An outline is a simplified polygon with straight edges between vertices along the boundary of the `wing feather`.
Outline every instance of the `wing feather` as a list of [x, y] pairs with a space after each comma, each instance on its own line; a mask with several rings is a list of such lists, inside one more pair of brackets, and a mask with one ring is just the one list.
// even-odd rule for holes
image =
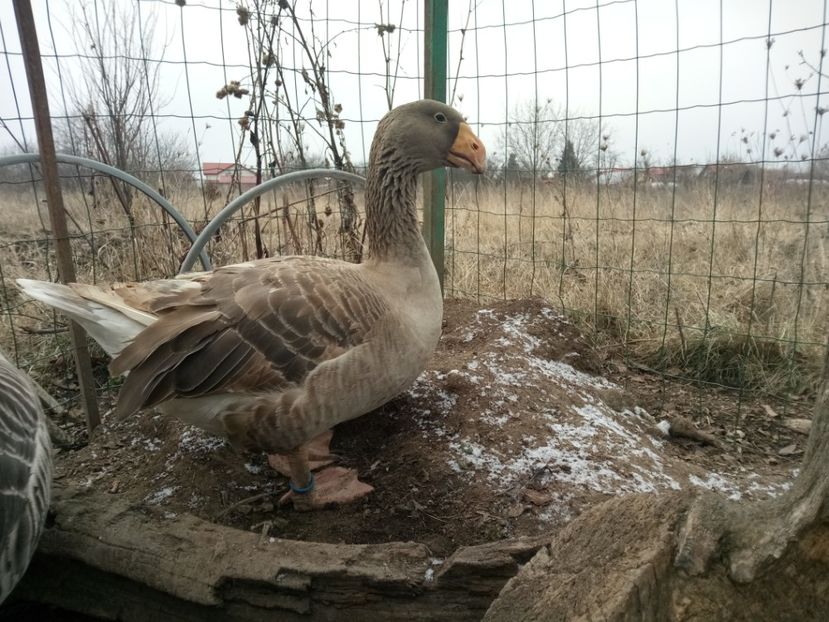
[[221, 392], [261, 392], [298, 386], [316, 366], [363, 342], [376, 322], [387, 311], [385, 303], [362, 278], [356, 266], [344, 262], [313, 258], [274, 258], [220, 269], [185, 282], [187, 287], [167, 287], [154, 300], [151, 308], [160, 318], [140, 334], [110, 366], [114, 373], [129, 372], [119, 397], [117, 409], [120, 415], [127, 415], [171, 398], [199, 397]]

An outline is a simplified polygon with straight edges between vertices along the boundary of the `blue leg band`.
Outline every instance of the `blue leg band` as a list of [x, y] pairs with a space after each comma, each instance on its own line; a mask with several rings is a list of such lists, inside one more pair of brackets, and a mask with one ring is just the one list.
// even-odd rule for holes
[[314, 490], [315, 484], [315, 479], [313, 473], [311, 473], [309, 483], [304, 487], [296, 487], [293, 482], [289, 480], [289, 486], [292, 492], [296, 494], [305, 494], [309, 493]]

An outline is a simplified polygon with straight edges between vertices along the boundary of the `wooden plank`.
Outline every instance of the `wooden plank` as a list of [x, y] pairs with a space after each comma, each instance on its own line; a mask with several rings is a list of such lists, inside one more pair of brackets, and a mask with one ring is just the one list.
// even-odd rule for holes
[[462, 548], [441, 564], [436, 564], [426, 546], [410, 542], [362, 545], [303, 542], [264, 537], [259, 534], [221, 526], [190, 515], [166, 516], [149, 511], [120, 496], [56, 485], [53, 497], [54, 522], [44, 532], [36, 557], [13, 596], [16, 600], [40, 602], [109, 619], [144, 620], [157, 616], [166, 620], [327, 620], [348, 618], [368, 622], [400, 619], [446, 621], [479, 620], [504, 584], [549, 538], [519, 539]]

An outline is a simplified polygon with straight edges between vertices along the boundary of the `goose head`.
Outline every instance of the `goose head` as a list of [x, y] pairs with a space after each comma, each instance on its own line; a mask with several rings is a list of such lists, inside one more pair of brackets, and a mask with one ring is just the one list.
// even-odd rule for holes
[[486, 150], [483, 144], [456, 110], [446, 104], [433, 100], [424, 99], [396, 107], [383, 118], [378, 126], [372, 150], [372, 160], [379, 158], [388, 158], [400, 168], [404, 168], [415, 174], [446, 166], [460, 168], [479, 174], [484, 172], [486, 165]]

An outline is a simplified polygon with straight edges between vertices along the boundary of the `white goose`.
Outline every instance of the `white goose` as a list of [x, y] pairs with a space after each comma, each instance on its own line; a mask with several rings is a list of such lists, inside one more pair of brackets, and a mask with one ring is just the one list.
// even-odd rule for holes
[[29, 378], [0, 354], [0, 603], [2, 603], [25, 572], [41, 535], [50, 501], [52, 470], [50, 438], [41, 405]]
[[444, 104], [427, 99], [396, 107], [380, 121], [371, 148], [366, 190], [366, 225], [370, 258], [362, 264], [305, 256], [274, 258], [234, 265], [180, 279], [103, 287], [75, 284], [68, 286], [20, 279], [19, 286], [28, 294], [78, 320], [114, 359], [109, 367], [113, 374], [128, 374], [118, 399], [117, 410], [123, 417], [153, 406], [227, 439], [237, 448], [270, 453], [272, 465], [290, 476], [290, 491], [286, 496], [297, 508], [308, 509], [359, 498], [373, 489], [357, 480], [355, 471], [333, 466], [313, 476], [312, 469], [331, 463], [328, 447], [331, 427], [375, 409], [407, 388], [425, 367], [439, 340], [442, 316], [442, 298], [438, 279], [418, 226], [415, 201], [418, 174], [443, 166], [461, 167], [480, 174], [485, 168], [485, 149], [458, 112]]

